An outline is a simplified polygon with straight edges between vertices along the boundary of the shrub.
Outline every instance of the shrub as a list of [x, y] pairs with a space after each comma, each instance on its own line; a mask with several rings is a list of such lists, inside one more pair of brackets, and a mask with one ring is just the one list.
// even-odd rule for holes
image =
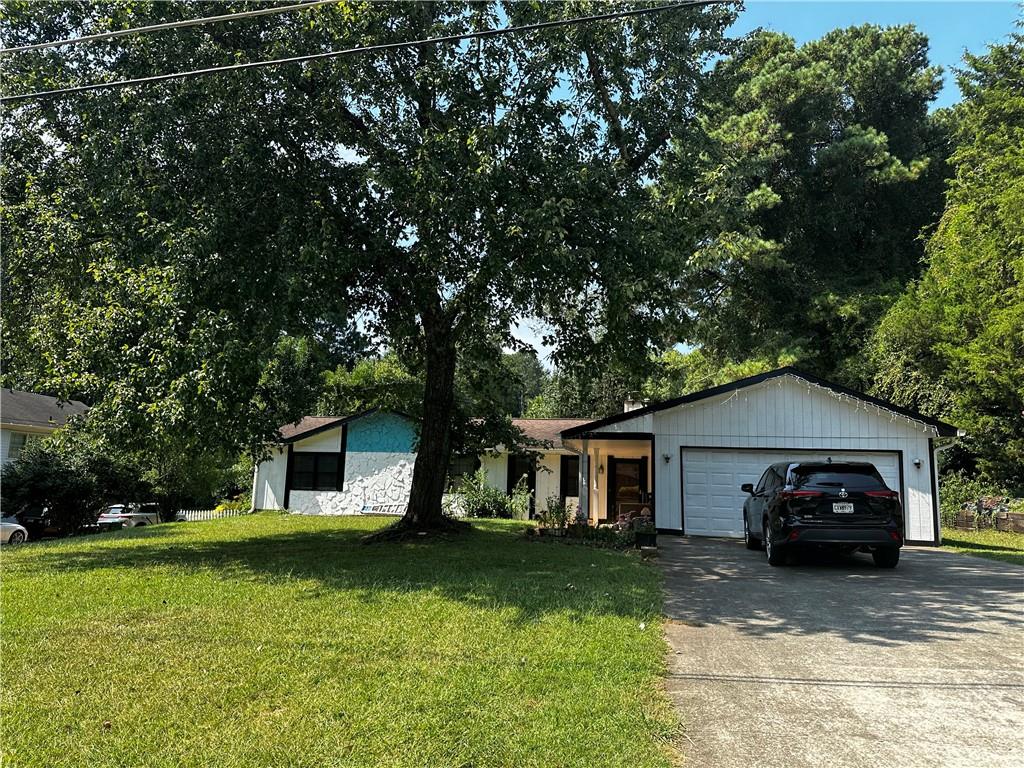
[[991, 483], [974, 477], [967, 477], [964, 473], [957, 472], [944, 475], [940, 480], [940, 506], [941, 524], [945, 526], [951, 526], [955, 524], [957, 514], [965, 503], [975, 503], [980, 497], [991, 496], [1003, 496], [1007, 495], [1006, 491], [997, 487]]
[[547, 497], [546, 504], [546, 509], [537, 512], [536, 517], [540, 525], [553, 528], [565, 528], [570, 520], [571, 515], [562, 501], [557, 497]]
[[514, 517], [510, 508], [510, 498], [499, 490], [488, 485], [486, 471], [481, 469], [474, 473], [462, 477], [454, 488], [453, 493], [457, 495], [457, 503], [468, 518], [509, 518]]
[[531, 499], [532, 497], [525, 477], [521, 477], [514, 487], [511, 497], [506, 496], [508, 508], [508, 517], [519, 520], [527, 520], [529, 516]]
[[45, 510], [58, 528], [65, 532], [73, 532], [83, 525], [95, 522], [99, 511], [106, 499], [100, 476], [95, 467], [81, 454], [60, 452], [42, 441], [26, 447], [19, 457], [4, 468], [2, 487], [0, 491], [4, 515], [22, 519], [27, 515], [40, 513]]

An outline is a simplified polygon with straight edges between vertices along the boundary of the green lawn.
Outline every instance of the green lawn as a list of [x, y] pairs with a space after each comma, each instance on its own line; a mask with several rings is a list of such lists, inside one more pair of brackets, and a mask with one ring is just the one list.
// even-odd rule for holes
[[1024, 533], [998, 531], [990, 529], [972, 531], [948, 529], [943, 533], [942, 542], [943, 548], [969, 554], [1021, 565], [1024, 565]]
[[385, 521], [264, 514], [212, 522], [165, 525], [2, 551], [2, 745], [4, 766], [476, 766], [664, 766], [674, 761], [675, 723], [660, 682], [663, 665], [660, 582], [657, 570], [623, 553], [525, 541], [518, 523], [479, 523], [471, 534], [449, 541], [362, 545], [359, 538]]

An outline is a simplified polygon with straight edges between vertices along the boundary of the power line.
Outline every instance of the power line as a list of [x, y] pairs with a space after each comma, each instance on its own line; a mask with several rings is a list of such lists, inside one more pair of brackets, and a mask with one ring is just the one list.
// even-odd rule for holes
[[104, 32], [78, 37], [1, 49], [0, 54], [9, 54], [116, 38], [132, 34], [143, 33], [196, 26], [223, 21], [231, 21], [259, 16], [289, 12], [338, 2], [338, 0], [309, 0], [311, 1], [287, 6], [272, 6], [256, 10], [156, 24], [147, 26]]
[[122, 88], [137, 85], [151, 84], [170, 80], [200, 77], [225, 72], [246, 70], [285, 64], [319, 60], [351, 55], [463, 40], [488, 38], [523, 32], [578, 25], [585, 23], [639, 16], [661, 12], [723, 3], [728, 0], [687, 0], [686, 2], [529, 24], [525, 25], [389, 43], [324, 52], [320, 53], [222, 66], [102, 83], [96, 83], [65, 88], [0, 97], [0, 104], [5, 104], [104, 89]]

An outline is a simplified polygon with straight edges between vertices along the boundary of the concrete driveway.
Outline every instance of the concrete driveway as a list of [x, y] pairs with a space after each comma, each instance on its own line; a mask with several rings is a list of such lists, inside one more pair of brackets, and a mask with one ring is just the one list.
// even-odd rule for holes
[[769, 568], [762, 553], [745, 550], [742, 542], [662, 536], [660, 562], [666, 575], [669, 654], [668, 689], [683, 720], [685, 765], [703, 768], [800, 767], [875, 768], [880, 766], [992, 768], [1024, 766], [1024, 568], [936, 550], [904, 549], [897, 570], [876, 569], [868, 554], [834, 559], [818, 557], [791, 567]]

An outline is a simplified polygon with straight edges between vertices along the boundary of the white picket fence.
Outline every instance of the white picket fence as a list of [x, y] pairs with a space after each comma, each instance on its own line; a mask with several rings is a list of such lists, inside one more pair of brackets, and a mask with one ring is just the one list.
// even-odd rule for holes
[[179, 510], [174, 518], [178, 521], [194, 522], [211, 520], [246, 515], [252, 512], [249, 510], [240, 510], [193, 509]]

